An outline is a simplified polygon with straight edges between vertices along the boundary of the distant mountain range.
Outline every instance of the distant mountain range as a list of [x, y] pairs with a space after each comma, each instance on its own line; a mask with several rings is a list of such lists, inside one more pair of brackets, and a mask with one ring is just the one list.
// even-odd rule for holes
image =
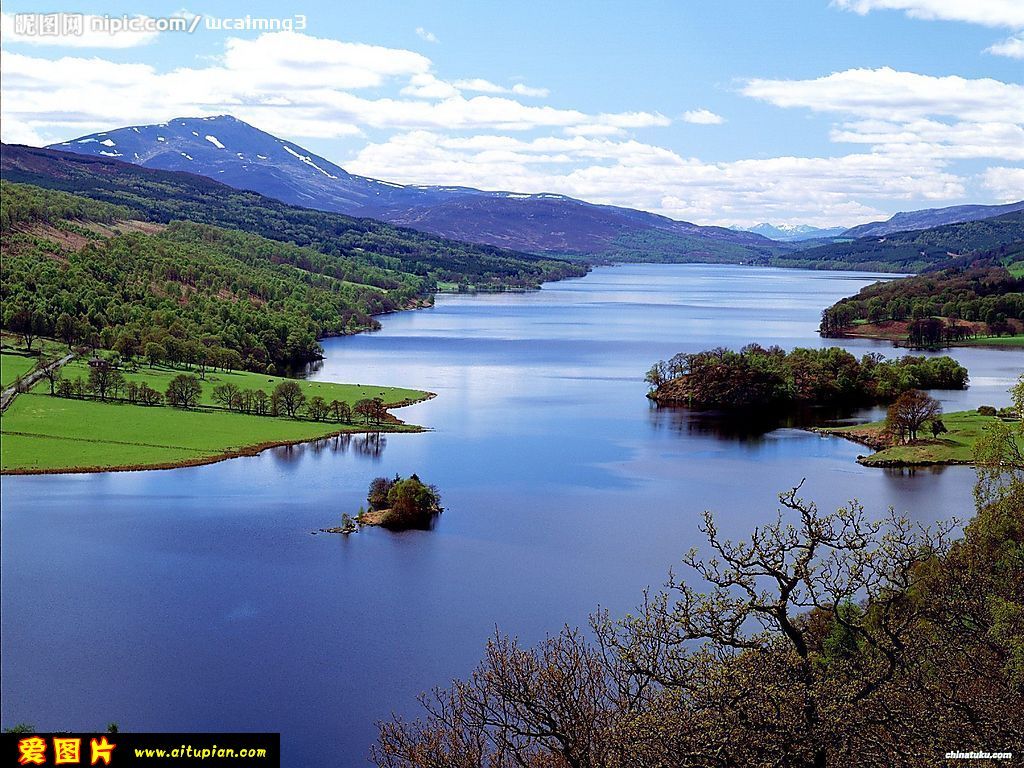
[[251, 190], [293, 205], [377, 219], [450, 238], [535, 253], [625, 261], [759, 261], [785, 251], [787, 247], [755, 233], [692, 224], [637, 210], [589, 203], [561, 195], [484, 191], [464, 187], [403, 185], [355, 175], [293, 142], [273, 136], [231, 116], [203, 118], [177, 118], [161, 124], [120, 128], [51, 145], [52, 149], [114, 159], [147, 167], [200, 174], [239, 189]]
[[842, 234], [847, 230], [843, 227], [825, 228], [820, 228], [804, 224], [794, 225], [783, 224], [775, 225], [765, 222], [752, 227], [744, 228], [743, 231], [753, 232], [775, 241], [786, 242], [796, 242], [813, 239], [834, 237]]
[[898, 213], [885, 221], [864, 224], [853, 227], [841, 233], [842, 238], [878, 237], [894, 233], [928, 229], [945, 225], [988, 219], [1008, 213], [1024, 210], [1024, 200], [1018, 202], [1002, 205], [966, 205]]
[[944, 268], [958, 264], [970, 264], [983, 252], [990, 258], [1007, 257], [1019, 253], [1024, 245], [1024, 210], [1017, 210], [989, 218], [960, 222], [918, 230], [895, 232], [880, 236], [864, 237], [853, 240], [845, 239], [777, 257], [773, 262], [777, 266], [899, 272], [911, 273]]
[[483, 290], [538, 287], [544, 281], [586, 274], [585, 265], [490, 246], [460, 242], [370, 219], [288, 205], [257, 193], [237, 189], [199, 175], [147, 168], [103, 157], [87, 156], [45, 149], [3, 144], [0, 148], [0, 170], [3, 180], [66, 192], [130, 209], [133, 219], [160, 224], [183, 221], [252, 233], [267, 239], [313, 249], [323, 254], [401, 273], [430, 284], [424, 293], [443, 283]]

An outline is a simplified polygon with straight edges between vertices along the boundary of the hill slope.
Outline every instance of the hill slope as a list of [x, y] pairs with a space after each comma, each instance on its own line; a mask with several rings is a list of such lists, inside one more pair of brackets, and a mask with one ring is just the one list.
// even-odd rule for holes
[[492, 192], [460, 187], [400, 185], [347, 173], [344, 169], [290, 141], [283, 140], [227, 115], [209, 118], [176, 118], [163, 124], [128, 127], [90, 135], [50, 146], [62, 151], [121, 160], [152, 168], [187, 171], [212, 178], [239, 189], [252, 190], [294, 205], [375, 218], [447, 237], [536, 253], [644, 261], [747, 261], [781, 252], [785, 247], [753, 233], [714, 227], [704, 227], [637, 210], [592, 204], [559, 195]]
[[897, 213], [886, 221], [869, 223], [853, 227], [842, 233], [840, 237], [849, 238], [878, 237], [894, 233], [934, 228], [943, 225], [988, 219], [1008, 213], [1024, 210], [1024, 201], [1002, 205], [968, 205]]
[[943, 267], [960, 258], [1024, 241], [1024, 210], [986, 219], [947, 225], [924, 230], [903, 232], [814, 247], [794, 253], [779, 255], [773, 262], [778, 266], [864, 270], [908, 273]]
[[583, 266], [487, 246], [467, 244], [373, 221], [296, 207], [250, 192], [241, 191], [198, 175], [144, 168], [104, 157], [97, 158], [63, 152], [4, 144], [0, 150], [0, 169], [5, 179], [64, 191], [127, 207], [135, 218], [158, 223], [183, 220], [250, 232], [272, 239], [310, 247], [326, 254], [351, 258], [367, 264], [429, 278], [428, 290], [440, 282], [466, 285], [481, 289], [537, 287], [543, 281], [585, 274]]

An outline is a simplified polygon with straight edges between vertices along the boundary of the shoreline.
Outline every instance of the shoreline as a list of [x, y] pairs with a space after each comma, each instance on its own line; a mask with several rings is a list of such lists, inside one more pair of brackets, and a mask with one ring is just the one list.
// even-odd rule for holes
[[[201, 457], [154, 464], [128, 464], [105, 467], [99, 466], [81, 466], [61, 468], [24, 468], [0, 470], [0, 476], [55, 475], [69, 475], [98, 474], [110, 472], [124, 472], [170, 470], [209, 465], [236, 458], [251, 457], [273, 448], [301, 445], [344, 435], [379, 434], [415, 434], [432, 431], [427, 427], [409, 424], [389, 414], [395, 420], [380, 426], [384, 429], [339, 429], [316, 437], [287, 440], [267, 441]], [[437, 397], [436, 393], [426, 392], [424, 397], [385, 405], [389, 408], [405, 407], [425, 402]], [[405, 427], [398, 430], [392, 427]]]
[[820, 427], [804, 428], [809, 432], [822, 436], [837, 437], [862, 446], [874, 449], [876, 453], [869, 455], [858, 455], [855, 460], [859, 465], [871, 468], [909, 468], [943, 466], [974, 466], [974, 461], [951, 458], [939, 460], [924, 459], [920, 460], [880, 459], [872, 461], [873, 456], [877, 455], [886, 449], [876, 449], [869, 439], [855, 433], [845, 433], [836, 428]]

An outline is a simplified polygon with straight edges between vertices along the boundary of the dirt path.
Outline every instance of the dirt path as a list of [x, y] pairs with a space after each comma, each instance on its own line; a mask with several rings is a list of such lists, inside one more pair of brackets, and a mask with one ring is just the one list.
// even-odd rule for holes
[[16, 383], [5, 389], [0, 394], [0, 412], [5, 411], [20, 391], [26, 391], [36, 384], [44, 375], [45, 371], [58, 369], [77, 356], [74, 352], [70, 352], [42, 368], [36, 368]]

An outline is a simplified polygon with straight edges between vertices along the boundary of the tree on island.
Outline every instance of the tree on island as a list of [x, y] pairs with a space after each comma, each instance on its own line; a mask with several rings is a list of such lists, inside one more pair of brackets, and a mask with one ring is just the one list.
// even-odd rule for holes
[[919, 390], [907, 390], [888, 408], [886, 420], [886, 431], [901, 443], [916, 440], [919, 431], [926, 422], [938, 419], [942, 412], [941, 404], [934, 398]]
[[380, 519], [380, 525], [395, 529], [418, 528], [426, 527], [433, 516], [441, 511], [440, 494], [436, 486], [424, 484], [415, 473], [405, 480], [396, 474], [394, 478], [377, 477], [370, 484], [367, 497], [371, 512], [384, 512]]
[[306, 412], [309, 418], [318, 422], [326, 420], [330, 413], [330, 409], [323, 397], [319, 396], [313, 396], [307, 405]]
[[329, 406], [331, 415], [335, 422], [339, 423], [343, 422], [347, 423], [351, 422], [352, 410], [347, 402], [336, 400], [332, 400]]

